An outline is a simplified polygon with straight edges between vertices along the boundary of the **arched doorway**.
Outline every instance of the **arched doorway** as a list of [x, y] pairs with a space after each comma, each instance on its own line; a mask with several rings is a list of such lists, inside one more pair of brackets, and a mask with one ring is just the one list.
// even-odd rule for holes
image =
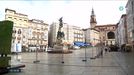
[[108, 32], [107, 35], [108, 39], [115, 39], [115, 33], [113, 32]]
[[115, 39], [114, 41], [115, 37], [115, 33], [111, 31], [107, 33], [107, 37], [108, 41], [107, 40], [108, 44], [109, 45], [114, 45], [115, 43]]

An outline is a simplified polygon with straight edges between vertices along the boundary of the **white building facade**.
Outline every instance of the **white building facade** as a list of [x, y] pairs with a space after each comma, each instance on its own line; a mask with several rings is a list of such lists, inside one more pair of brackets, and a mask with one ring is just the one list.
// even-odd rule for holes
[[117, 23], [116, 36], [116, 42], [119, 46], [120, 47], [122, 46], [120, 45], [127, 44], [128, 43], [128, 39], [127, 34], [128, 36], [127, 32], [127, 28], [126, 17], [127, 17], [126, 14], [123, 14], [120, 19], [119, 23]]
[[28, 46], [31, 47], [38, 47], [40, 51], [45, 51], [46, 46], [47, 48], [48, 42], [48, 24], [44, 23], [44, 21], [36, 19], [31, 19], [33, 20], [29, 20], [28, 33], [29, 34], [28, 37]]
[[[33, 43], [37, 45], [37, 43], [40, 49], [44, 49], [44, 47], [46, 47], [48, 43], [48, 24], [44, 23], [44, 21], [40, 20], [33, 19], [31, 20], [28, 19], [28, 15], [22, 14], [23, 13], [18, 13], [14, 10], [10, 9], [5, 9], [5, 20], [8, 20], [13, 21], [14, 24], [13, 27], [12, 41], [11, 52], [20, 52], [25, 51], [26, 48], [30, 48], [28, 47], [34, 44]], [[34, 39], [36, 41], [33, 41]], [[32, 37], [37, 37], [35, 38]]]
[[[69, 24], [65, 23], [63, 25], [62, 31], [64, 32], [65, 36], [63, 40], [63, 43], [65, 43], [69, 45], [73, 44], [75, 42], [79, 41], [80, 42], [84, 42], [84, 33], [80, 27], [68, 25]], [[56, 43], [57, 32], [59, 27], [59, 23], [54, 22], [50, 25], [49, 36], [49, 46], [53, 47], [55, 45], [53, 44], [57, 44]]]
[[[9, 9], [5, 9], [5, 20], [8, 20], [13, 21], [14, 25], [13, 26], [13, 35], [12, 42], [11, 51], [14, 52], [21, 52], [21, 51], [22, 46], [27, 46], [27, 39], [26, 35], [27, 37], [26, 33], [27, 34], [28, 20], [28, 15], [23, 14], [19, 13], [15, 13], [17, 12], [14, 10]], [[21, 48], [18, 49], [18, 46], [21, 47]]]
[[128, 36], [128, 44], [129, 42], [132, 46], [134, 50], [134, 1], [132, 0], [128, 0], [126, 7], [127, 20], [127, 24]]
[[85, 38], [86, 36], [86, 42], [92, 44], [90, 45], [94, 46], [100, 43], [100, 38], [99, 37], [100, 35], [99, 34], [100, 32], [99, 31], [92, 28], [88, 28], [85, 33], [86, 33]]

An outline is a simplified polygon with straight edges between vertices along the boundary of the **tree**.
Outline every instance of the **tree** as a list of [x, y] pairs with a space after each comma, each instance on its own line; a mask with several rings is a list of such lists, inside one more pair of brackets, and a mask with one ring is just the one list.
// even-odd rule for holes
[[13, 23], [14, 22], [6, 20], [4, 21], [0, 21], [0, 54], [3, 54], [1, 55], [5, 54], [6, 55], [11, 53], [11, 45], [12, 37]]

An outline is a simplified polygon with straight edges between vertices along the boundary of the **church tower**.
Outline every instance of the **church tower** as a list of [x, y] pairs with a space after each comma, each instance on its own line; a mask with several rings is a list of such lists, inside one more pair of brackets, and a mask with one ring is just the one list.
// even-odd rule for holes
[[94, 13], [94, 9], [92, 8], [90, 19], [90, 24], [91, 28], [94, 28], [95, 27], [97, 23], [95, 14]]

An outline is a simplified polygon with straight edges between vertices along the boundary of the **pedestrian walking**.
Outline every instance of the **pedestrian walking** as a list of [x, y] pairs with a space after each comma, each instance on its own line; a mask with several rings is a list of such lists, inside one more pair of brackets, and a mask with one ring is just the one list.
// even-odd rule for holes
[[100, 54], [101, 57], [103, 57], [103, 49], [101, 49]]
[[106, 45], [104, 49], [105, 51], [106, 54], [108, 50], [108, 47]]

